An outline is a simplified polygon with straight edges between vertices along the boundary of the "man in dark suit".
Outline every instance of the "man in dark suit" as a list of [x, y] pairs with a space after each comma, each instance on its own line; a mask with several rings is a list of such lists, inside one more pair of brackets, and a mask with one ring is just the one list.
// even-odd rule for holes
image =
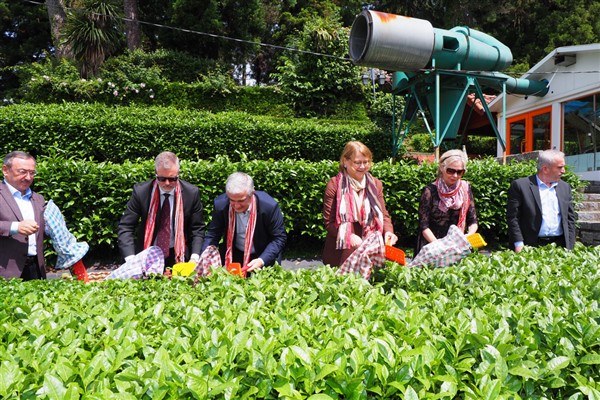
[[571, 186], [560, 179], [565, 171], [565, 158], [562, 152], [555, 150], [546, 150], [539, 154], [538, 161], [537, 174], [529, 177], [518, 179], [512, 182], [508, 192], [507, 215], [509, 241], [516, 252], [520, 252], [525, 245], [536, 247], [552, 243], [571, 249], [575, 246], [575, 225], [576, 217], [572, 203]]
[[20, 151], [15, 151], [5, 155], [2, 168], [4, 180], [0, 185], [0, 276], [7, 278], [22, 278], [23, 280], [42, 279], [46, 277], [43, 242], [44, 236], [44, 198], [39, 194], [32, 191], [30, 187], [36, 174], [36, 160], [30, 155]]
[[152, 245], [161, 247], [165, 256], [165, 266], [170, 266], [176, 263], [187, 261], [198, 261], [201, 250], [204, 236], [205, 224], [203, 216], [203, 206], [201, 202], [198, 187], [179, 179], [180, 164], [176, 155], [171, 152], [162, 152], [155, 158], [155, 178], [151, 180], [134, 185], [132, 195], [127, 205], [118, 227], [118, 242], [121, 253], [126, 261], [131, 257]]
[[[218, 196], [214, 201], [214, 208], [203, 246], [203, 250], [212, 245], [220, 249], [222, 265], [227, 265], [232, 262], [239, 262], [247, 272], [255, 271], [265, 266], [271, 266], [276, 262], [281, 263], [283, 250], [287, 239], [284, 224], [283, 215], [276, 200], [266, 193], [261, 191], [255, 191], [252, 177], [239, 171], [229, 176], [226, 183], [226, 192]], [[223, 243], [219, 246], [223, 237]]]

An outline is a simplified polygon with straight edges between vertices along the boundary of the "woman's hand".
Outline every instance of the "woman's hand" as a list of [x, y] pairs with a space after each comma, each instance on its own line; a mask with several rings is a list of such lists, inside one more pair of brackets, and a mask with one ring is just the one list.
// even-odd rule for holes
[[384, 240], [386, 245], [392, 246], [397, 243], [398, 239], [398, 237], [392, 232], [385, 232]]
[[468, 227], [467, 234], [468, 235], [476, 233], [478, 229], [478, 225], [477, 224], [473, 224]]
[[362, 238], [355, 234], [351, 234], [350, 241], [352, 248], [356, 248], [362, 244]]

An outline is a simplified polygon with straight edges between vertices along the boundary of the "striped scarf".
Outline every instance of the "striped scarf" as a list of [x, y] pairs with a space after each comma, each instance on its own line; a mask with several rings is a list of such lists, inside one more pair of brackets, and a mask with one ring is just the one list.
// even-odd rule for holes
[[373, 176], [369, 172], [365, 176], [366, 180], [363, 191], [363, 200], [360, 206], [357, 203], [353, 186], [352, 179], [347, 173], [341, 172], [337, 176], [337, 207], [336, 224], [338, 227], [338, 234], [336, 242], [336, 249], [346, 249], [351, 248], [350, 236], [353, 233], [351, 227], [353, 223], [359, 222], [363, 230], [363, 237], [367, 237], [371, 233], [377, 231], [383, 233], [383, 212], [377, 196], [377, 190]]
[[[185, 254], [184, 220], [183, 211], [183, 202], [181, 194], [181, 186], [178, 181], [175, 190], [174, 198], [175, 210], [175, 240], [174, 244], [175, 258], [175, 263], [184, 262]], [[152, 245], [156, 223], [156, 217], [160, 202], [160, 190], [156, 181], [154, 180], [150, 202], [150, 206], [146, 223], [144, 239], [144, 249], [146, 249]]]
[[466, 215], [469, 207], [468, 182], [463, 180], [459, 180], [454, 189], [445, 184], [441, 178], [438, 178], [435, 182], [440, 198], [440, 201], [438, 207], [442, 212], [446, 213], [449, 209], [460, 210], [457, 226], [464, 232], [466, 225]]
[[[250, 209], [250, 214], [246, 230], [244, 245], [244, 256], [242, 268], [246, 268], [249, 262], [252, 250], [253, 240], [255, 229], [257, 212], [256, 207], [256, 196], [253, 194]], [[233, 243], [235, 232], [235, 223], [236, 221], [235, 212], [231, 204], [229, 206], [229, 219], [226, 245], [225, 266], [228, 266], [232, 261]]]

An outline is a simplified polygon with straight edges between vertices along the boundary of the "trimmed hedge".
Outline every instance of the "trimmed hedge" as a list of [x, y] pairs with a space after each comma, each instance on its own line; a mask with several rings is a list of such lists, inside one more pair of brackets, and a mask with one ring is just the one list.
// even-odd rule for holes
[[[52, 198], [62, 211], [69, 227], [79, 239], [88, 241], [92, 247], [117, 249], [117, 226], [134, 184], [153, 177], [153, 161], [120, 164], [77, 161], [60, 158], [41, 158], [38, 164], [38, 173], [34, 187], [48, 200]], [[255, 180], [256, 188], [267, 192], [277, 199], [284, 214], [286, 227], [291, 242], [303, 238], [322, 240], [325, 236], [321, 213], [324, 189], [329, 178], [337, 173], [337, 162], [330, 161], [314, 162], [285, 160], [277, 161], [252, 161], [234, 162], [220, 156], [214, 162], [202, 161], [196, 162], [182, 161], [180, 177], [199, 187], [207, 221], [210, 220], [214, 198], [224, 191], [225, 180], [229, 174], [238, 170], [249, 173]], [[466, 178], [472, 184], [481, 232], [489, 243], [497, 245], [506, 241], [507, 228], [505, 215], [506, 193], [512, 179], [533, 174], [536, 168], [533, 162], [501, 166], [492, 159], [470, 162]], [[372, 169], [373, 174], [384, 182], [386, 203], [402, 245], [411, 247], [417, 234], [418, 222], [417, 211], [422, 188], [435, 179], [436, 165], [430, 164], [425, 165], [376, 163]], [[576, 189], [583, 185], [574, 174], [568, 173], [565, 177]]]
[[362, 140], [382, 159], [391, 154], [391, 137], [369, 122], [335, 121], [267, 117], [238, 112], [213, 113], [180, 109], [173, 107], [114, 107], [98, 104], [65, 103], [44, 105], [25, 104], [0, 107], [0, 135], [1, 151], [5, 154], [15, 149], [27, 151], [37, 156], [60, 154], [81, 159], [121, 163], [126, 160], [149, 159], [164, 150], [173, 150], [182, 159], [194, 160], [211, 159], [218, 155], [227, 155], [231, 160], [242, 161], [242, 153], [253, 159], [275, 159], [290, 158], [316, 161], [325, 160], [337, 160], [345, 143], [350, 140]]

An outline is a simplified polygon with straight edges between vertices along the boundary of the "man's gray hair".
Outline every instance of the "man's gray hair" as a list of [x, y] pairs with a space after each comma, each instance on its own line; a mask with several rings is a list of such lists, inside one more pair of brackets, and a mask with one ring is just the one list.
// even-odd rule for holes
[[16, 158], [27, 160], [33, 159], [35, 162], [35, 158], [29, 154], [25, 152], [21, 151], [14, 151], [5, 155], [4, 159], [3, 160], [3, 165], [5, 165], [9, 168], [13, 167], [12, 166], [12, 161], [15, 157]]
[[230, 194], [238, 194], [245, 193], [248, 195], [252, 195], [254, 192], [254, 183], [252, 177], [245, 173], [241, 172], [235, 172], [230, 175], [227, 179], [226, 184], [226, 192]]
[[165, 169], [171, 169], [175, 164], [179, 170], [180, 165], [178, 157], [172, 152], [165, 151], [160, 153], [155, 160], [155, 171], [160, 168]]
[[565, 156], [564, 152], [554, 149], [548, 149], [550, 150], [545, 150], [539, 153], [537, 163], [537, 171], [539, 172], [542, 168], [542, 167], [546, 165], [550, 165], [554, 164], [557, 159], [563, 160]]

